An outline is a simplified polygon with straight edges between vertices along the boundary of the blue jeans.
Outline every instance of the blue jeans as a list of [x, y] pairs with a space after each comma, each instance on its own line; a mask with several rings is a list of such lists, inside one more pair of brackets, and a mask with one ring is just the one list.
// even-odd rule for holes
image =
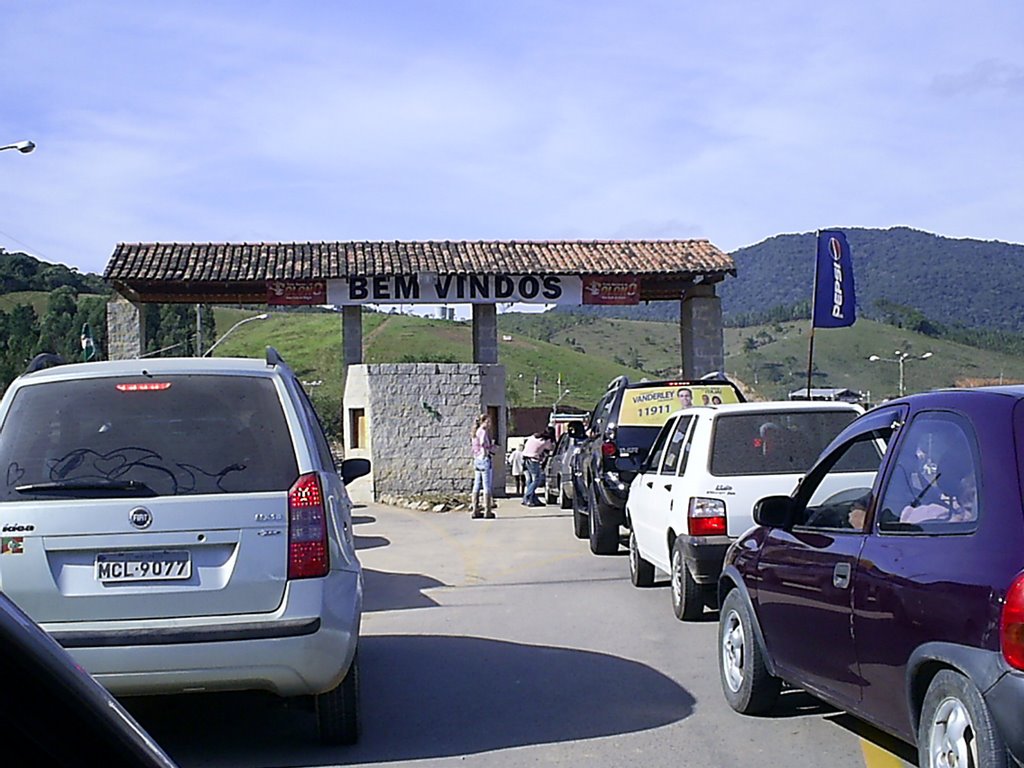
[[493, 464], [490, 457], [474, 459], [474, 479], [472, 493], [477, 495], [482, 489], [485, 494], [491, 495], [492, 491], [493, 468]]
[[530, 504], [540, 504], [540, 500], [537, 497], [536, 492], [541, 483], [542, 477], [541, 463], [537, 459], [525, 458], [524, 463], [527, 476], [527, 486], [523, 498], [523, 503]]

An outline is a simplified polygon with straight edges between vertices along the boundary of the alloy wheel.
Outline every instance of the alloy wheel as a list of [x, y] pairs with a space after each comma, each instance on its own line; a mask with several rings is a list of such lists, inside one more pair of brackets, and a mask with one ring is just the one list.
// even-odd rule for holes
[[979, 765], [973, 724], [965, 705], [956, 697], [948, 697], [941, 702], [935, 712], [930, 730], [929, 748], [930, 768], [974, 768]]
[[722, 638], [721, 656], [724, 678], [731, 691], [737, 692], [742, 684], [744, 673], [745, 638], [742, 622], [734, 609], [725, 617]]

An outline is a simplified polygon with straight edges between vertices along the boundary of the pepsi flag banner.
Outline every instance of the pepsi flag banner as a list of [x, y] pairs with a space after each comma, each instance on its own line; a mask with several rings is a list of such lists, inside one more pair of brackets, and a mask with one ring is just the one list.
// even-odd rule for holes
[[846, 327], [855, 323], [855, 292], [850, 249], [844, 232], [834, 231], [819, 231], [817, 242], [817, 256], [813, 302], [813, 327], [830, 328]]

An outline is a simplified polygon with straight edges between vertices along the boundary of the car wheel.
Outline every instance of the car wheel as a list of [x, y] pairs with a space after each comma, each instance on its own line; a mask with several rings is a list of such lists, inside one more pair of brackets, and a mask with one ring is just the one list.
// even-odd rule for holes
[[572, 501], [574, 534], [577, 538], [584, 539], [589, 538], [589, 516], [583, 505], [583, 495], [577, 488]]
[[941, 766], [988, 766], [1003, 768], [1008, 765], [1005, 742], [997, 731], [988, 707], [974, 684], [966, 677], [947, 668], [937, 673], [929, 686], [923, 702], [918, 737], [919, 765], [923, 768], [937, 768]]
[[723, 602], [719, 624], [719, 668], [723, 693], [730, 706], [736, 711], [743, 714], [754, 714], [766, 712], [773, 706], [778, 697], [781, 687], [781, 680], [771, 675], [766, 665], [763, 650], [758, 642], [751, 614], [739, 591], [734, 588]]
[[593, 484], [587, 486], [587, 495], [589, 515], [589, 532], [590, 548], [593, 554], [608, 555], [617, 553], [619, 549], [619, 534], [618, 525], [610, 525], [604, 517], [600, 504], [597, 499]]
[[336, 687], [324, 693], [315, 696], [315, 710], [320, 740], [326, 744], [353, 744], [357, 742], [359, 734], [359, 706], [358, 653], [354, 658], [346, 676]]
[[681, 539], [677, 538], [673, 544], [671, 555], [671, 567], [670, 576], [672, 607], [675, 615], [679, 620], [694, 621], [702, 616], [704, 607], [702, 589], [694, 580], [685, 562]]
[[654, 582], [655, 570], [654, 566], [640, 555], [637, 545], [635, 533], [631, 530], [629, 538], [629, 559], [630, 575], [632, 584], [637, 587], [648, 587], [652, 586]]
[[557, 498], [557, 491], [553, 495], [549, 485], [545, 485], [545, 501], [549, 504], [554, 504]]
[[562, 509], [569, 509], [573, 507], [573, 500], [564, 490], [564, 483], [560, 482], [559, 489], [559, 507]]

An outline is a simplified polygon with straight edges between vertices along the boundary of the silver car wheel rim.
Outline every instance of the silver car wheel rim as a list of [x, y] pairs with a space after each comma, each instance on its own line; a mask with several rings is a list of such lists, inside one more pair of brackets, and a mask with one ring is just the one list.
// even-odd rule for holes
[[635, 539], [635, 535], [631, 532], [629, 540], [629, 561], [631, 573], [636, 574], [638, 570], [638, 553]]
[[737, 612], [734, 610], [729, 612], [725, 620], [721, 644], [723, 673], [729, 689], [734, 693], [738, 692], [743, 682], [744, 666], [745, 637], [742, 623]]
[[936, 768], [966, 768], [979, 765], [973, 724], [967, 711], [961, 701], [953, 697], [948, 697], [940, 703], [933, 716], [930, 730], [929, 745], [930, 765]]

